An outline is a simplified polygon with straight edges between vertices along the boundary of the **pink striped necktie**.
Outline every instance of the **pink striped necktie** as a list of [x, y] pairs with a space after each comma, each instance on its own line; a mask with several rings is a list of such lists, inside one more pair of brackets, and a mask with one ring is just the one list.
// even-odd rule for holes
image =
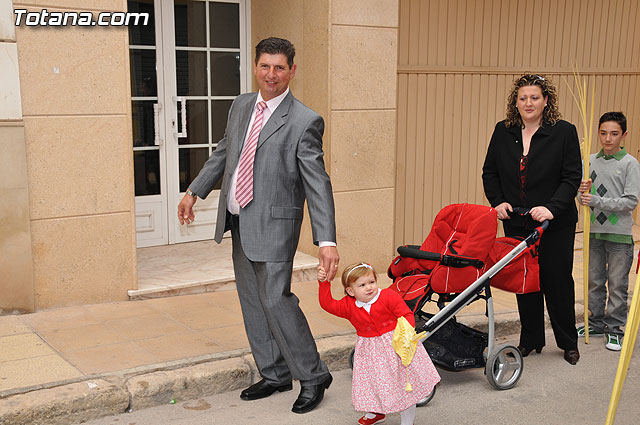
[[256, 113], [254, 121], [240, 158], [239, 162], [235, 197], [242, 209], [253, 199], [253, 169], [257, 144], [262, 127], [263, 119], [263, 111], [266, 107], [266, 103], [263, 100], [256, 105]]

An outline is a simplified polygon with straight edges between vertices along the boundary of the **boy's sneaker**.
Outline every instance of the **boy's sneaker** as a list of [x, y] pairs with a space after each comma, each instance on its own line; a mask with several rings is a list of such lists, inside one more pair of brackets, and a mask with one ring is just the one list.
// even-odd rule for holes
[[622, 339], [621, 335], [615, 334], [606, 334], [606, 342], [605, 347], [610, 350], [615, 351], [620, 351], [622, 348]]
[[[599, 331], [594, 329], [590, 324], [589, 326], [589, 336], [602, 336], [604, 335], [603, 331]], [[577, 333], [578, 337], [585, 337], [585, 326], [581, 326], [577, 328]]]

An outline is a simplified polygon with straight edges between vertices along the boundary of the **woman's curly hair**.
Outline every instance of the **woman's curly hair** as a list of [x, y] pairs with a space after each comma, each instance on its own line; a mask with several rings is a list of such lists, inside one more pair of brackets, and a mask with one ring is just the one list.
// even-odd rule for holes
[[518, 91], [521, 87], [528, 86], [539, 86], [542, 90], [543, 96], [547, 97], [547, 104], [543, 111], [542, 122], [554, 125], [561, 119], [561, 115], [558, 109], [558, 97], [556, 88], [550, 80], [543, 75], [533, 74], [525, 74], [515, 80], [510, 93], [508, 97], [507, 104], [505, 124], [506, 127], [519, 126], [524, 126], [519, 112], [517, 108], [517, 101]]

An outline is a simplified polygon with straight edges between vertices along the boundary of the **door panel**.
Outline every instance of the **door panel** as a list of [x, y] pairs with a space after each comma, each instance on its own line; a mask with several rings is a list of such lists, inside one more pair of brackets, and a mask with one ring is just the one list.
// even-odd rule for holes
[[[175, 55], [175, 83], [177, 96], [185, 98], [186, 121], [182, 119], [182, 107], [176, 109], [176, 121], [181, 129], [183, 120], [188, 134], [176, 138], [175, 158], [168, 162], [176, 167], [175, 172], [175, 189], [170, 192], [177, 195], [176, 204], [224, 134], [228, 109], [233, 99], [249, 86], [246, 82], [250, 76], [250, 63], [247, 59], [248, 49], [240, 46], [249, 38], [241, 32], [247, 28], [241, 20], [246, 14], [246, 3], [242, 1], [175, 0], [173, 11], [175, 15], [174, 36], [174, 48], [170, 54]], [[176, 216], [168, 217], [174, 224], [169, 227], [170, 240], [177, 242], [210, 239], [214, 234], [219, 195], [219, 184], [206, 200], [198, 200], [194, 209], [196, 220], [190, 225], [180, 226]]]
[[136, 223], [136, 235], [137, 247], [143, 247], [161, 245], [158, 241], [163, 239], [163, 230], [166, 235], [166, 208], [164, 208], [159, 196], [144, 196], [136, 198], [136, 211], [135, 215]]
[[164, 129], [161, 124], [162, 116], [157, 105], [162, 105], [163, 89], [162, 81], [163, 71], [156, 65], [162, 62], [162, 50], [158, 47], [161, 39], [161, 28], [156, 18], [159, 14], [159, 5], [152, 0], [130, 0], [127, 5], [130, 12], [149, 13], [149, 25], [137, 25], [129, 27], [132, 126], [134, 165], [136, 224], [136, 239], [138, 247], [168, 244], [166, 180], [165, 181], [166, 159], [164, 145]]

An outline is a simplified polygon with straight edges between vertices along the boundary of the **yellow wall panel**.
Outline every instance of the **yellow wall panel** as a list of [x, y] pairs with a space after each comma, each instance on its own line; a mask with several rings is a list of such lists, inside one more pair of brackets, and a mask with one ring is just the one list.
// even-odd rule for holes
[[[583, 131], [580, 115], [568, 87], [575, 91], [573, 66], [588, 78], [588, 91], [594, 83], [596, 88], [594, 122], [604, 111], [622, 110], [629, 119], [628, 151], [637, 157], [640, 152], [640, 29], [636, 29], [640, 16], [638, 0], [529, 0], [400, 0], [398, 61], [398, 129], [396, 191], [395, 244], [420, 243], [426, 235], [437, 212], [446, 204], [459, 202], [486, 203], [481, 182], [481, 170], [489, 139], [496, 122], [504, 119], [507, 95], [514, 79], [526, 71], [545, 73], [558, 87], [560, 109], [565, 119], [575, 124], [582, 139]], [[593, 131], [592, 152], [598, 151], [596, 121]]]

